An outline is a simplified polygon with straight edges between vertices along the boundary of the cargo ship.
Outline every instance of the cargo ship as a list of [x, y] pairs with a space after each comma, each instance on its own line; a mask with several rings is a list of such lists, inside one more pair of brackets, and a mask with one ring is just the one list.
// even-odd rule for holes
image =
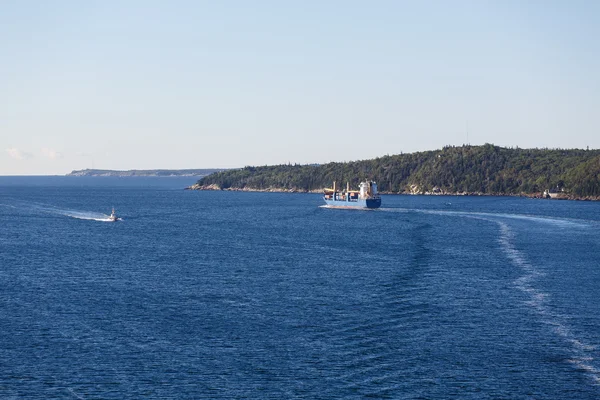
[[381, 207], [381, 197], [378, 195], [376, 182], [371, 181], [360, 182], [359, 191], [350, 190], [348, 182], [345, 191], [338, 191], [336, 187], [336, 182], [333, 182], [333, 188], [328, 188], [324, 189], [324, 196], [323, 198], [329, 208], [348, 208], [352, 209], [356, 208], [363, 209], [375, 209]]

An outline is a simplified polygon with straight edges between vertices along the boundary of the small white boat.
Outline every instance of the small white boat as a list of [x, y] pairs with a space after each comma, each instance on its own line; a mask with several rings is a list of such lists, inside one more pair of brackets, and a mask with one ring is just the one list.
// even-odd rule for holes
[[114, 206], [112, 209], [111, 215], [108, 217], [109, 221], [114, 222], [116, 222], [119, 218], [116, 216]]

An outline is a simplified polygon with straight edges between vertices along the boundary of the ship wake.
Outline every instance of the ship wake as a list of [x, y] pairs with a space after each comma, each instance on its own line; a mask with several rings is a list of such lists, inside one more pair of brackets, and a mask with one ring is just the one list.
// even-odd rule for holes
[[436, 210], [399, 208], [382, 208], [381, 211], [404, 213], [417, 212], [427, 214], [472, 218], [497, 224], [499, 231], [498, 242], [502, 251], [509, 260], [511, 265], [521, 271], [521, 275], [513, 282], [513, 286], [526, 296], [525, 304], [538, 316], [540, 322], [549, 327], [550, 331], [564, 342], [569, 355], [566, 361], [574, 367], [589, 376], [594, 385], [600, 386], [600, 368], [596, 366], [597, 362], [598, 346], [588, 343], [568, 325], [569, 316], [559, 313], [551, 306], [551, 295], [539, 288], [539, 280], [547, 274], [533, 263], [528, 260], [526, 256], [515, 244], [515, 235], [508, 222], [512, 220], [522, 220], [553, 225], [559, 228], [570, 229], [578, 229], [598, 226], [598, 221], [587, 220], [567, 219], [552, 217], [515, 214]]
[[[58, 213], [60, 214], [69, 217], [77, 219], [85, 220], [89, 220], [101, 222], [113, 222], [109, 217], [109, 215], [100, 213], [90, 212], [66, 211]], [[121, 221], [123, 219], [119, 218], [117, 220]]]
[[513, 265], [522, 270], [523, 274], [513, 282], [516, 288], [528, 296], [527, 303], [536, 313], [544, 324], [548, 325], [555, 334], [568, 344], [572, 356], [566, 361], [588, 374], [596, 385], [600, 385], [600, 370], [593, 365], [594, 356], [598, 347], [587, 343], [576, 336], [565, 322], [567, 318], [551, 309], [549, 303], [550, 295], [535, 287], [535, 281], [545, 274], [528, 261], [522, 252], [514, 246], [514, 234], [506, 223], [499, 221], [495, 221], [500, 227], [500, 236], [498, 240], [502, 249]]
[[[98, 212], [88, 211], [83, 211], [68, 209], [64, 209], [56, 207], [38, 204], [34, 204], [32, 207], [33, 210], [44, 213], [63, 216], [82, 220], [86, 220], [102, 222], [112, 222], [108, 214]], [[123, 219], [118, 218], [119, 221]]]

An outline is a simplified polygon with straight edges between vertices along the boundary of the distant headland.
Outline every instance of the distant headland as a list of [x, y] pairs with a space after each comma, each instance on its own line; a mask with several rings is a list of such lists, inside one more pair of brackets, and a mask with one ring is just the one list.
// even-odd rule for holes
[[105, 177], [109, 176], [116, 177], [183, 177], [188, 176], [199, 177], [203, 177], [217, 172], [224, 171], [224, 169], [183, 169], [177, 170], [165, 169], [143, 170], [128, 170], [124, 171], [116, 170], [88, 169], [81, 170], [74, 170], [65, 176], [84, 176]]
[[533, 149], [505, 148], [489, 144], [477, 146], [447, 146], [439, 150], [383, 156], [374, 159], [348, 162], [335, 162], [319, 165], [294, 165], [290, 164], [232, 169], [205, 176], [188, 189], [199, 190], [222, 190], [300, 192], [316, 192], [330, 186], [334, 180], [343, 185], [348, 181], [351, 187], [357, 187], [359, 182], [365, 180], [376, 180], [381, 192], [391, 194], [523, 196], [545, 198], [588, 200], [600, 200], [600, 150], [566, 149]]

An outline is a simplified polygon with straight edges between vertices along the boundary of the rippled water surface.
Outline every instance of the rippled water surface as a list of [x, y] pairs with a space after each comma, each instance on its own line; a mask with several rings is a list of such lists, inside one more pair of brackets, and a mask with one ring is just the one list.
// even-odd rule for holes
[[[311, 399], [350, 398], [596, 399], [600, 396], [600, 203], [499, 198], [384, 196], [382, 209], [373, 211], [323, 209], [320, 195], [184, 191], [194, 178], [134, 178], [0, 177], [0, 399], [43, 399], [54, 398], [92, 399], [301, 398]], [[113, 205], [123, 220], [114, 224], [104, 221]]]

